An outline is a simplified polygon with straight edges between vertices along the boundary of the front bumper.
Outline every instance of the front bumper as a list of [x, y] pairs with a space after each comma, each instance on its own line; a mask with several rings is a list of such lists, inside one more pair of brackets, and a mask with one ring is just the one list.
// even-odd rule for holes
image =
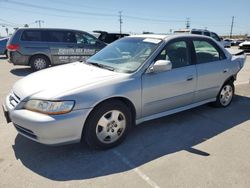
[[10, 118], [9, 119], [14, 125], [18, 132], [22, 135], [30, 139], [43, 144], [50, 145], [58, 145], [70, 143], [75, 143], [80, 142], [82, 135], [82, 130], [86, 119], [91, 110], [92, 109], [84, 109], [72, 111], [70, 113], [59, 115], [54, 115], [52, 116], [30, 111], [25, 109], [14, 110], [8, 102], [8, 96], [6, 102], [4, 106], [4, 111], [9, 115], [5, 116]]

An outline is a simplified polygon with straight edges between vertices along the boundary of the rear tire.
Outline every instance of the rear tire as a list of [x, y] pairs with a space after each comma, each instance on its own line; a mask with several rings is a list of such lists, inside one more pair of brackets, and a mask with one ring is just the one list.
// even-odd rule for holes
[[6, 57], [7, 58], [8, 58], [8, 54], [6, 49], [4, 53], [4, 54]]
[[226, 107], [230, 105], [233, 99], [234, 95], [235, 89], [234, 85], [232, 81], [228, 81], [230, 82], [227, 82], [223, 85], [218, 94], [216, 100], [213, 104], [213, 106], [218, 107]]
[[42, 55], [36, 55], [32, 57], [31, 57], [30, 61], [30, 65], [33, 71], [38, 71], [46, 68], [49, 67], [50, 63], [49, 59], [46, 56]]
[[102, 103], [95, 108], [91, 113], [88, 118], [85, 124], [83, 134], [83, 138], [89, 147], [97, 149], [108, 149], [116, 146], [124, 140], [128, 133], [131, 127], [132, 123], [132, 117], [129, 108], [125, 104], [118, 100], [113, 100]]

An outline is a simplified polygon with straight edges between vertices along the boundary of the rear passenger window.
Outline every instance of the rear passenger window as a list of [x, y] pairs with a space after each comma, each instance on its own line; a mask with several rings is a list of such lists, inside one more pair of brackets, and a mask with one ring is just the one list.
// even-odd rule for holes
[[43, 40], [41, 38], [41, 31], [35, 30], [25, 30], [27, 31], [23, 31], [23, 33], [21, 37], [21, 40], [24, 41], [39, 41]]
[[184, 41], [176, 41], [178, 42], [173, 42], [167, 45], [165, 49], [160, 53], [156, 59], [156, 61], [159, 60], [170, 60], [172, 64], [172, 68], [178, 68], [190, 65], [189, 59], [188, 56], [188, 52], [187, 43]]
[[195, 49], [197, 62], [198, 64], [212, 62], [221, 60], [220, 53], [213, 45], [206, 41], [193, 41]]
[[56, 42], [71, 43], [76, 43], [76, 38], [73, 32], [69, 31], [48, 31], [48, 33], [46, 33], [50, 36], [47, 36], [50, 43], [51, 42]]

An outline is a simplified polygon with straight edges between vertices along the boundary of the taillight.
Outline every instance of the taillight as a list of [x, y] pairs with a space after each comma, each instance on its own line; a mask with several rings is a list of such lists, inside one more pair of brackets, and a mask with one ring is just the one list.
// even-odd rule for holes
[[20, 44], [9, 44], [7, 47], [8, 50], [10, 51], [14, 51], [18, 50], [20, 46], [18, 45]]

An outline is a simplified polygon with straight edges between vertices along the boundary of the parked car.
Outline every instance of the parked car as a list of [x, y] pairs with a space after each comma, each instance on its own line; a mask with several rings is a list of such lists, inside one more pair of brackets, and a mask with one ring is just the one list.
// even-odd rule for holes
[[108, 44], [109, 44], [117, 40], [126, 36], [129, 36], [129, 34], [121, 33], [109, 33], [105, 31], [93, 31], [93, 32], [101, 34], [98, 37], [98, 39]]
[[7, 58], [7, 51], [6, 46], [9, 39], [10, 38], [4, 38], [0, 39], [0, 55], [6, 55]]
[[247, 40], [239, 44], [239, 48], [247, 52], [250, 52], [250, 40]]
[[243, 66], [246, 59], [246, 55], [233, 56], [211, 38], [203, 36], [191, 35], [174, 36], [156, 35], [142, 35], [126, 37], [114, 42], [84, 62], [78, 62], [48, 69], [34, 73], [18, 81], [13, 87], [4, 104], [5, 116], [8, 122], [12, 121], [15, 127], [20, 134], [30, 139], [44, 144], [53, 145], [78, 142], [85, 140], [91, 147], [104, 149], [113, 147], [122, 142], [133, 125], [143, 122], [199, 106], [210, 102], [219, 107], [226, 107], [230, 105], [234, 95], [234, 82], [238, 73]]
[[230, 39], [225, 39], [221, 42], [223, 42], [223, 46], [226, 48], [230, 48], [232, 46], [232, 42], [234, 42]]
[[175, 34], [179, 34], [188, 33], [193, 34], [202, 35], [206, 36], [211, 37], [222, 45], [224, 48], [231, 47], [231, 44], [229, 47], [229, 43], [224, 41], [223, 40], [222, 38], [218, 36], [215, 32], [212, 32], [208, 30], [204, 29], [182, 29], [184, 30], [180, 30], [174, 31]]
[[74, 30], [66, 29], [50, 29], [46, 28], [41, 29], [25, 28], [21, 28], [16, 31], [7, 43], [7, 47], [9, 56], [9, 61], [15, 65], [24, 65], [31, 66], [33, 70], [37, 71], [46, 68], [51, 65], [56, 65], [74, 62], [77, 61], [84, 61], [107, 45], [88, 33], [83, 31]]

